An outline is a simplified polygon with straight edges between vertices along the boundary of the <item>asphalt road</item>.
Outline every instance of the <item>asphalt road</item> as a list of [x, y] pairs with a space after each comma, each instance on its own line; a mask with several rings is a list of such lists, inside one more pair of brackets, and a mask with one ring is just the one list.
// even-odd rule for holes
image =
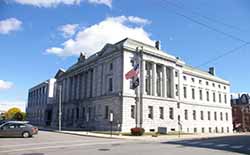
[[125, 155], [129, 154], [134, 155], [155, 155], [157, 154], [172, 155], [229, 155], [250, 154], [250, 136], [238, 136], [234, 137], [214, 138], [203, 140], [190, 140], [170, 142], [147, 142], [131, 140], [110, 139], [70, 135], [57, 133], [40, 131], [38, 135], [31, 138], [26, 139], [20, 138], [0, 138], [0, 155], [101, 155], [105, 154], [118, 155]]

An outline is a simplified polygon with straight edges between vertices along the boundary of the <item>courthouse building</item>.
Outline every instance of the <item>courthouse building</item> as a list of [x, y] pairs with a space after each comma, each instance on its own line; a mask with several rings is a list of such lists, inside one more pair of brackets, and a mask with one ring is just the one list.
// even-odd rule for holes
[[[77, 62], [67, 70], [59, 70], [54, 77], [56, 80], [54, 89], [51, 121], [45, 119], [49, 116], [40, 117], [40, 106], [46, 106], [47, 104], [39, 104], [37, 96], [41, 95], [34, 88], [30, 90], [29, 101], [27, 109], [29, 119], [39, 120], [41, 124], [45, 124], [50, 125], [54, 127], [58, 127], [59, 99], [61, 99], [62, 119], [62, 128], [78, 128], [84, 130], [110, 130], [110, 113], [113, 113], [113, 129], [125, 132], [136, 126], [142, 127], [147, 131], [179, 131], [191, 133], [215, 133], [232, 132], [232, 117], [230, 101], [230, 86], [229, 82], [220, 78], [215, 75], [215, 68], [210, 68], [208, 72], [191, 67], [177, 57], [170, 55], [159, 48], [159, 41], [153, 46], [128, 38], [114, 44], [106, 44], [102, 50], [87, 58], [82, 53]], [[139, 64], [139, 86], [133, 90], [133, 79], [126, 79], [125, 76], [136, 64]], [[34, 92], [35, 100], [31, 100]], [[38, 111], [34, 110], [37, 105]]]

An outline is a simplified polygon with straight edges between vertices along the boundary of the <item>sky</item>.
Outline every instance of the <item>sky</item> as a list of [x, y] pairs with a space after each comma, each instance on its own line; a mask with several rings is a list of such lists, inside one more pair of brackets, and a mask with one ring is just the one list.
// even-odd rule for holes
[[216, 67], [216, 75], [231, 82], [231, 92], [250, 92], [250, 73], [249, 69], [250, 63], [249, 59], [250, 55], [250, 34], [250, 0], [244, 0], [140, 0], [135, 1], [129, 0], [14, 0], [0, 0], [0, 109], [5, 110], [13, 106], [20, 107], [23, 111], [27, 102], [28, 89], [39, 83], [44, 81], [54, 76], [59, 68], [67, 69], [71, 65], [76, 62], [80, 52], [84, 52], [88, 56], [98, 51], [107, 43], [114, 43], [128, 37], [153, 45], [156, 40], [160, 40], [162, 49], [171, 55], [178, 56], [188, 64], [206, 71], [211, 66]]

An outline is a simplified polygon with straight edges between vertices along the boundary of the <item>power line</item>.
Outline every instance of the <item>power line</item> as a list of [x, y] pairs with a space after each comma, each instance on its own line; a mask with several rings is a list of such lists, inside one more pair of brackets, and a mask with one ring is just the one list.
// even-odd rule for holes
[[214, 19], [208, 16], [203, 15], [196, 11], [191, 10], [184, 7], [182, 3], [181, 5], [179, 1], [179, 4], [171, 2], [171, 1], [166, 0], [169, 4], [177, 8], [181, 9], [185, 9], [192, 13], [193, 14], [201, 17], [207, 20], [211, 21], [215, 23], [217, 23], [232, 29], [240, 31], [244, 31], [240, 28], [239, 28], [236, 26], [228, 24], [216, 19]]
[[241, 44], [241, 45], [234, 48], [224, 53], [209, 60], [204, 63], [203, 63], [200, 65], [195, 67], [195, 68], [199, 68], [206, 65], [219, 59], [233, 53], [238, 51], [240, 49], [250, 44], [250, 42], [246, 42], [248, 43]]
[[[222, 31], [218, 29], [208, 25], [197, 20], [193, 18], [183, 14], [176, 11], [174, 11], [172, 10], [173, 13], [186, 19], [192, 22], [207, 28], [208, 29], [209, 29], [215, 32], [219, 33], [232, 39], [238, 41], [245, 43], [249, 43], [248, 42], [238, 37], [228, 33]], [[161, 1], [165, 3], [164, 4], [168, 5], [170, 4], [166, 4], [165, 2], [169, 2], [168, 1], [162, 0]]]

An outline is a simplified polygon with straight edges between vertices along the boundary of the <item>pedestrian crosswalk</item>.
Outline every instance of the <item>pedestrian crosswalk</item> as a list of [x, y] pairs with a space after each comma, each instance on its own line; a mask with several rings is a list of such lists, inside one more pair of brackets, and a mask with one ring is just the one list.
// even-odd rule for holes
[[241, 149], [250, 151], [250, 146], [248, 145], [238, 145], [227, 143], [210, 142], [202, 141], [195, 141], [183, 140], [185, 141], [180, 141], [176, 142], [176, 144], [180, 144], [182, 145], [202, 147], [215, 148], [221, 149], [225, 148], [232, 149]]

